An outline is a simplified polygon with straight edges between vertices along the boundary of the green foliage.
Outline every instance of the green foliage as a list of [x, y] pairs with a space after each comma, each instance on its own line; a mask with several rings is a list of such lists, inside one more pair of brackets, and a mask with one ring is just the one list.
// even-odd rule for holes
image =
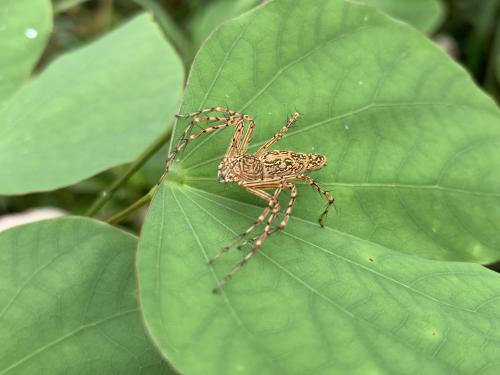
[[0, 194], [17, 194], [35, 191], [54, 189], [74, 183], [116, 165], [133, 160], [160, 134], [169, 126], [169, 120], [175, 112], [182, 85], [183, 75], [182, 64], [172, 48], [163, 38], [158, 28], [148, 15], [142, 15], [95, 42], [60, 57], [36, 78], [19, 90], [0, 113], [0, 171]]
[[[500, 114], [494, 103], [477, 89], [466, 73], [437, 48], [410, 28], [390, 22], [370, 8], [355, 6], [333, 10], [323, 2], [325, 9], [304, 6], [291, 13], [284, 11], [288, 3], [278, 2], [222, 28], [199, 54], [190, 77], [182, 112], [223, 104], [256, 117], [257, 125], [250, 153], [276, 132], [291, 111], [298, 110], [304, 115], [277, 147], [307, 152], [316, 151], [327, 155], [330, 164], [314, 175], [322, 184], [334, 189], [339, 212], [330, 217], [329, 224], [336, 229], [400, 251], [436, 259], [486, 262], [499, 259], [500, 244], [495, 235], [500, 229], [500, 213], [494, 202], [498, 202], [500, 182], [500, 162], [496, 156], [500, 133], [498, 125]], [[202, 139], [186, 151], [176, 170], [189, 185], [240, 200], [248, 196], [238, 188], [221, 185], [213, 176], [231, 135], [227, 132]], [[313, 189], [303, 189], [294, 215], [314, 221], [325, 204]], [[174, 139], [178, 139], [186, 124], [182, 122], [176, 129]], [[268, 27], [268, 37], [263, 39], [261, 29]], [[296, 28], [299, 17], [305, 25], [303, 29]], [[254, 58], [247, 58], [250, 50]]]
[[0, 234], [0, 346], [0, 374], [60, 374], [64, 373], [95, 374], [117, 373], [122, 374], [171, 374], [144, 334], [135, 294], [135, 278], [132, 272], [136, 238], [122, 231], [92, 220], [74, 217], [47, 221], [21, 226]]
[[397, 19], [405, 21], [424, 32], [431, 33], [441, 24], [444, 16], [444, 7], [440, 0], [360, 0], [368, 4], [378, 7], [393, 17]]
[[192, 18], [190, 24], [190, 31], [194, 46], [198, 49], [209, 34], [213, 31], [220, 25], [224, 23], [257, 5], [258, 0], [217, 0], [208, 3], [207, 5], [199, 9], [197, 13]]
[[[192, 145], [181, 155], [172, 174], [153, 200], [139, 241], [138, 266], [141, 299], [147, 327], [161, 351], [185, 374], [298, 374], [365, 373], [375, 370], [385, 373], [471, 373], [483, 369], [500, 354], [499, 335], [491, 330], [500, 320], [498, 275], [473, 264], [456, 263], [452, 260], [483, 262], [499, 259], [500, 200], [499, 112], [493, 102], [478, 90], [467, 74], [446, 55], [416, 31], [362, 5], [324, 0], [311, 7], [309, 1], [274, 1], [219, 28], [198, 54], [189, 79], [182, 112], [221, 105], [255, 116], [257, 124], [250, 153], [275, 133], [294, 109], [304, 114], [276, 148], [325, 153], [330, 163], [313, 177], [331, 189], [337, 200], [337, 214], [331, 213], [326, 230], [316, 224], [325, 201], [307, 186], [300, 186], [297, 205], [286, 232], [273, 235], [256, 258], [225, 288], [223, 295], [214, 297], [209, 292], [242, 255], [235, 251], [213, 267], [206, 261], [255, 220], [264, 205], [236, 187], [218, 184], [214, 175], [232, 132], [214, 134]], [[174, 134], [176, 142], [187, 123], [178, 121]]]
[[26, 80], [41, 54], [46, 44], [52, 28], [52, 12], [50, 0], [1, 0], [0, 6], [0, 107], [19, 86]]
[[196, 189], [169, 185], [160, 190], [149, 212], [148, 220], [140, 240], [139, 257], [140, 294], [147, 327], [161, 351], [183, 374], [364, 374], [375, 371], [382, 374], [419, 373], [474, 373], [496, 360], [500, 354], [500, 334], [491, 328], [500, 325], [500, 287], [498, 274], [473, 264], [423, 260], [329, 228], [322, 230], [315, 222], [294, 218], [284, 233], [270, 238], [261, 253], [228, 285], [222, 295], [213, 295], [209, 291], [242, 254], [232, 254], [214, 268], [207, 265], [207, 260], [259, 214], [262, 209]]
[[[0, 234], [0, 374], [65, 373], [172, 374], [161, 355], [184, 375], [264, 374], [495, 373], [500, 350], [500, 276], [478, 264], [500, 260], [500, 110], [456, 63], [421, 33], [433, 33], [444, 18], [441, 0], [359, 0], [257, 0], [86, 2], [79, 0], [54, 0], [58, 22], [36, 75], [32, 72], [52, 30], [51, 9], [49, 1], [3, 0], [0, 9], [0, 45], [0, 194], [20, 194], [69, 186], [50, 194], [0, 198], [0, 210], [12, 210], [12, 201], [25, 202], [25, 208], [59, 200], [68, 211], [77, 212], [98, 192], [102, 193], [87, 212], [95, 213], [113, 196], [110, 213], [125, 202], [132, 205], [107, 221], [119, 221], [155, 194], [137, 245], [136, 237], [95, 220], [71, 217], [25, 225]], [[302, 116], [275, 148], [326, 154], [329, 164], [311, 175], [337, 198], [324, 229], [316, 222], [327, 202], [306, 184], [298, 184], [299, 196], [286, 231], [272, 234], [252, 261], [216, 296], [210, 291], [247, 251], [232, 250], [212, 266], [206, 262], [253, 222], [265, 204], [236, 186], [216, 182], [217, 167], [233, 132], [227, 129], [201, 138], [188, 145], [161, 186], [155, 186], [169, 148], [164, 143], [172, 129], [172, 148], [189, 121], [180, 120], [170, 129], [184, 80], [181, 59], [167, 40], [171, 40], [187, 67], [201, 44], [187, 83], [181, 113], [219, 105], [252, 115], [257, 122], [249, 153], [271, 137], [295, 110]], [[460, 0], [455, 8], [470, 14], [474, 32], [457, 28], [468, 46], [461, 46], [469, 71], [491, 93], [497, 92], [499, 31], [494, 38], [497, 0], [488, 0], [478, 8]], [[81, 43], [145, 8], [156, 18], [142, 14], [82, 48]], [[76, 182], [132, 160], [132, 164], [72, 186]], [[70, 45], [77, 48], [52, 59]], [[491, 54], [481, 53], [487, 43], [491, 43]], [[446, 21], [439, 33], [455, 23]], [[290, 197], [283, 193], [282, 208]]]

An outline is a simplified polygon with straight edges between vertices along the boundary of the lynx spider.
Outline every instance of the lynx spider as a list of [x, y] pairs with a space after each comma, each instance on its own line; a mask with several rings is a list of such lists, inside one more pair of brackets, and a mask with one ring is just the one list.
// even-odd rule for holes
[[[289, 220], [297, 195], [297, 189], [293, 181], [301, 179], [322, 193], [329, 202], [319, 218], [319, 223], [323, 227], [323, 221], [330, 207], [334, 202], [334, 198], [312, 178], [305, 174], [321, 168], [326, 164], [326, 157], [320, 154], [311, 154], [282, 150], [269, 151], [270, 147], [280, 140], [287, 132], [289, 128], [300, 116], [299, 112], [294, 113], [287, 122], [273, 137], [266, 142], [253, 154], [246, 154], [255, 126], [255, 121], [248, 115], [236, 112], [224, 107], [213, 107], [186, 114], [175, 116], [181, 119], [194, 118], [185, 129], [179, 142], [167, 158], [166, 168], [161, 180], [168, 172], [178, 153], [182, 151], [188, 143], [201, 136], [219, 130], [230, 127], [236, 127], [227, 150], [218, 168], [218, 180], [222, 183], [235, 183], [250, 193], [268, 202], [267, 206], [254, 223], [208, 262], [211, 264], [234, 246], [239, 244], [238, 249], [242, 248], [249, 243], [253, 243], [253, 247], [243, 258], [222, 280], [212, 291], [216, 293], [255, 255], [262, 246], [266, 238], [273, 232], [284, 230]], [[278, 199], [284, 189], [290, 189], [290, 199], [281, 222], [277, 228], [271, 225], [281, 210]], [[247, 236], [266, 220], [268, 216], [263, 232], [259, 235], [247, 240]], [[204, 123], [216, 122], [217, 124], [189, 135], [194, 126]], [[195, 117], [210, 112], [223, 115], [213, 116]], [[274, 193], [270, 194], [266, 190], [274, 189]], [[245, 134], [245, 124], [249, 125]]]

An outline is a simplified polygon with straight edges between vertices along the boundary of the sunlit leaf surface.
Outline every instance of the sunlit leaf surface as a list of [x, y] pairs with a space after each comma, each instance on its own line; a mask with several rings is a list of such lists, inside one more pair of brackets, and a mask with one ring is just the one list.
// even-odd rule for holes
[[181, 62], [173, 49], [164, 39], [160, 31], [149, 15], [142, 15], [125, 24], [101, 39], [58, 58], [36, 78], [19, 90], [0, 113], [0, 194], [19, 194], [28, 192], [53, 189], [71, 184], [111, 167], [133, 160], [160, 134], [170, 125], [176, 109], [183, 81], [183, 70]]

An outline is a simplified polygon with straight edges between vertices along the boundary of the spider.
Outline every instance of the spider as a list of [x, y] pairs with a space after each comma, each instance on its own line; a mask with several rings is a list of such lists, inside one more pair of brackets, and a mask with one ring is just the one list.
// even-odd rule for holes
[[[248, 115], [236, 112], [224, 107], [213, 107], [186, 114], [175, 116], [180, 119], [194, 118], [184, 131], [180, 140], [168, 157], [165, 170], [160, 181], [165, 177], [178, 153], [182, 151], [188, 143], [201, 136], [219, 130], [230, 127], [236, 128], [227, 150], [218, 167], [218, 180], [222, 183], [235, 183], [248, 192], [268, 202], [267, 206], [252, 225], [209, 261], [209, 265], [214, 262], [223, 254], [240, 243], [239, 250], [249, 243], [253, 243], [253, 247], [220, 282], [212, 291], [218, 293], [224, 286], [259, 250], [268, 236], [273, 232], [284, 230], [288, 222], [297, 197], [297, 188], [293, 182], [301, 179], [316, 189], [329, 201], [319, 218], [319, 223], [321, 227], [330, 207], [334, 202], [334, 198], [312, 178], [305, 174], [321, 168], [326, 164], [326, 157], [320, 154], [310, 154], [285, 150], [281, 151], [277, 150], [268, 150], [285, 135], [292, 124], [296, 122], [300, 115], [298, 112], [294, 113], [286, 123], [272, 138], [267, 141], [253, 154], [246, 154], [255, 126], [255, 121]], [[280, 211], [279, 196], [286, 189], [290, 190], [290, 198], [282, 220], [278, 227], [273, 227], [273, 223]], [[216, 122], [216, 124], [190, 135], [191, 131], [196, 124]], [[260, 235], [247, 239], [247, 236], [266, 220], [265, 226]], [[196, 117], [204, 113], [221, 114], [218, 116], [210, 116]], [[275, 190], [271, 194], [265, 190]]]

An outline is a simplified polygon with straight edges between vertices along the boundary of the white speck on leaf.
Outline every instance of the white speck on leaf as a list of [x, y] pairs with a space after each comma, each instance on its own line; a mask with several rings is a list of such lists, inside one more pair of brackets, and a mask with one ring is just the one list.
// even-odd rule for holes
[[366, 23], [369, 19], [369, 16], [367, 15], [364, 16], [364, 20]]
[[347, 124], [345, 124], [344, 127], [346, 130], [349, 130], [349, 125]]
[[35, 39], [38, 35], [38, 31], [35, 29], [31, 27], [29, 27], [24, 31], [24, 35], [29, 39]]
[[360, 85], [360, 86], [364, 84], [364, 83], [361, 79], [359, 82], [358, 80], [358, 85]]

